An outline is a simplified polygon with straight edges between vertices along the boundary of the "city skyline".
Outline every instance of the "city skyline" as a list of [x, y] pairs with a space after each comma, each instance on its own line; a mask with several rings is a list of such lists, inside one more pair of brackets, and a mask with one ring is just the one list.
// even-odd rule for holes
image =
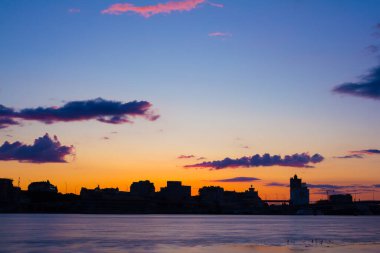
[[158, 188], [164, 186], [167, 180], [179, 180], [192, 187], [193, 196], [202, 185], [217, 185], [229, 190], [243, 191], [253, 184], [262, 197], [274, 198], [288, 195], [288, 176], [296, 174], [307, 181], [312, 201], [324, 198], [327, 190], [339, 193], [350, 193], [361, 199], [380, 199], [380, 140], [378, 111], [380, 104], [380, 18], [377, 12], [380, 3], [376, 1], [284, 1], [244, 1], [168, 0], [84, 1], [67, 0], [56, 3], [5, 0], [0, 5], [0, 28], [3, 35], [0, 44], [0, 178], [21, 179], [21, 188], [26, 189], [30, 182], [50, 179], [61, 190], [74, 193], [81, 186], [93, 188], [97, 185], [127, 189], [130, 184], [141, 179], [151, 180]]

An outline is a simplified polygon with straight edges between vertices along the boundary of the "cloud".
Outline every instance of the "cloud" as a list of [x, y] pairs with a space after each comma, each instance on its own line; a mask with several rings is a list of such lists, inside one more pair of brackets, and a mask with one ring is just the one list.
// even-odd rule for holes
[[136, 6], [130, 3], [122, 3], [114, 4], [109, 7], [101, 12], [103, 14], [108, 14], [119, 15], [126, 12], [133, 12], [138, 14], [147, 18], [157, 14], [166, 13], [170, 13], [176, 11], [189, 11], [195, 8], [199, 5], [206, 2], [206, 0], [185, 0], [181, 1], [171, 1], [164, 3], [159, 3], [155, 5], [140, 6]]
[[344, 189], [354, 187], [350, 185], [351, 186], [343, 186], [327, 184], [307, 184], [307, 187], [313, 189], [322, 189], [327, 190]]
[[379, 46], [375, 45], [371, 45], [367, 47], [366, 46], [366, 50], [371, 53], [375, 53], [379, 52], [380, 48]]
[[176, 158], [178, 159], [188, 159], [195, 158], [195, 156], [193, 155], [181, 155]]
[[223, 8], [225, 6], [222, 4], [218, 3], [208, 2], [209, 5], [215, 7], [219, 8]]
[[16, 121], [11, 118], [1, 118], [0, 116], [0, 129], [6, 128], [13, 125], [19, 125], [19, 122]]
[[221, 32], [212, 32], [207, 35], [210, 37], [220, 37], [224, 38], [228, 37], [232, 37], [232, 34], [231, 33]]
[[377, 184], [373, 185], [373, 187], [378, 188], [380, 188], [380, 184]]
[[354, 96], [380, 100], [380, 65], [372, 69], [366, 74], [361, 77], [358, 82], [354, 82], [344, 83], [337, 86], [333, 89], [333, 92], [337, 93], [350, 95]]
[[74, 156], [75, 154], [73, 146], [65, 146], [61, 145], [61, 144], [55, 135], [52, 139], [47, 133], [43, 136], [36, 139], [32, 145], [28, 145], [18, 142], [10, 143], [6, 141], [0, 147], [0, 161], [9, 161], [13, 160], [21, 162], [38, 163], [66, 163], [65, 156]]
[[337, 156], [333, 158], [342, 159], [354, 159], [352, 158], [357, 159], [362, 159], [363, 157], [363, 155], [359, 154], [353, 154], [351, 155]]
[[70, 13], [74, 13], [72, 14], [76, 13], [80, 13], [81, 10], [78, 8], [72, 8], [68, 9], [69, 14]]
[[197, 160], [204, 160], [208, 158], [205, 157], [201, 157], [197, 158]]
[[[142, 117], [148, 120], [153, 121], [159, 118], [159, 115], [154, 114], [151, 110], [151, 104], [146, 101], [134, 101], [125, 103], [117, 101], [106, 100], [98, 97], [97, 99], [81, 101], [74, 101], [68, 102], [62, 106], [30, 108], [23, 109], [19, 111], [0, 105], [0, 119], [4, 120], [16, 120], [16, 119], [37, 121], [49, 124], [59, 122], [65, 122], [91, 120], [96, 120], [100, 122], [111, 124], [115, 124], [132, 123], [129, 117]], [[3, 127], [8, 125], [0, 123]]]
[[367, 150], [351, 151], [351, 153], [362, 155], [380, 155], [380, 150], [376, 149], [367, 149]]
[[267, 183], [266, 186], [275, 187], [289, 187], [289, 185], [287, 184], [275, 182], [270, 182], [272, 183]]
[[262, 180], [257, 178], [251, 177], [235, 177], [233, 178], [222, 179], [214, 180], [208, 180], [211, 182], [218, 182], [222, 183], [233, 182], [250, 182]]
[[307, 153], [302, 153], [300, 154], [287, 155], [283, 158], [278, 155], [271, 156], [270, 154], [266, 154], [262, 155], [257, 154], [251, 157], [244, 157], [235, 159], [227, 158], [221, 160], [211, 161], [195, 164], [190, 165], [186, 165], [185, 168], [208, 168], [211, 170], [216, 170], [228, 168], [246, 167], [273, 166], [282, 166], [293, 167], [308, 168], [313, 167], [311, 164], [321, 163], [325, 158], [319, 154], [315, 154], [311, 156]]

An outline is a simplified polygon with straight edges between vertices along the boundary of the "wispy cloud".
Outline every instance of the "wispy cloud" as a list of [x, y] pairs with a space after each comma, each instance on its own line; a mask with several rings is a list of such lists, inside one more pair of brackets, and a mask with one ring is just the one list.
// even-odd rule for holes
[[207, 3], [212, 6], [215, 7], [219, 8], [223, 8], [224, 6], [224, 5], [219, 3], [215, 3], [208, 1]]
[[210, 37], [217, 37], [221, 38], [232, 37], [232, 34], [231, 33], [223, 32], [212, 32], [207, 35]]
[[67, 162], [65, 159], [66, 156], [73, 156], [75, 153], [73, 146], [65, 146], [61, 145], [61, 144], [55, 135], [52, 139], [47, 133], [44, 136], [36, 139], [32, 145], [28, 145], [18, 142], [10, 143], [6, 141], [0, 147], [0, 161], [8, 161], [15, 160], [20, 162], [39, 163], [63, 163]]
[[270, 182], [272, 183], [268, 183], [264, 186], [275, 187], [289, 187], [289, 185], [287, 184], [275, 182]]
[[176, 158], [178, 159], [188, 159], [195, 158], [195, 156], [193, 155], [181, 155]]
[[231, 182], [250, 182], [259, 181], [262, 179], [251, 177], [236, 177], [232, 178], [223, 179], [213, 180], [209, 180], [207, 181], [214, 182], [226, 183]]
[[0, 115], [0, 129], [6, 128], [13, 125], [20, 125], [20, 123], [16, 121], [11, 118], [8, 118], [4, 117], [3, 119]]
[[380, 150], [376, 149], [367, 149], [365, 150], [351, 151], [351, 153], [365, 155], [380, 155]]
[[315, 154], [311, 156], [307, 153], [302, 153], [300, 154], [287, 155], [282, 158], [282, 157], [278, 155], [273, 155], [267, 154], [261, 155], [257, 154], [251, 157], [244, 157], [235, 159], [227, 158], [221, 160], [211, 161], [195, 164], [183, 166], [186, 168], [208, 168], [212, 170], [217, 170], [229, 168], [245, 167], [274, 166], [301, 167], [299, 168], [309, 168], [313, 167], [312, 164], [321, 163], [325, 158], [319, 154]]
[[363, 155], [357, 154], [350, 154], [352, 155], [337, 156], [333, 157], [335, 158], [340, 159], [362, 159], [363, 157]]
[[115, 101], [105, 100], [101, 98], [96, 99], [81, 101], [76, 101], [68, 102], [62, 106], [30, 108], [27, 108], [17, 111], [11, 108], [0, 105], [0, 127], [4, 128], [5, 127], [18, 124], [17, 120], [22, 120], [37, 121], [49, 124], [59, 122], [65, 122], [91, 120], [96, 120], [104, 123], [115, 124], [132, 123], [130, 117], [142, 117], [148, 120], [153, 121], [160, 117], [151, 110], [152, 105], [146, 101], [134, 101], [126, 103]]
[[[206, 3], [206, 0], [185, 0], [181, 1], [171, 1], [164, 3], [159, 3], [155, 5], [137, 6], [133, 4], [129, 3], [122, 3], [114, 4], [109, 7], [100, 13], [107, 14], [119, 15], [127, 12], [131, 12], [136, 13], [147, 18], [157, 14], [166, 13], [168, 14], [172, 12], [179, 11], [190, 11], [194, 9], [201, 4]], [[212, 5], [219, 8], [224, 6], [218, 5]]]
[[68, 12], [73, 14], [78, 13], [80, 13], [81, 10], [78, 8], [72, 8], [68, 9]]

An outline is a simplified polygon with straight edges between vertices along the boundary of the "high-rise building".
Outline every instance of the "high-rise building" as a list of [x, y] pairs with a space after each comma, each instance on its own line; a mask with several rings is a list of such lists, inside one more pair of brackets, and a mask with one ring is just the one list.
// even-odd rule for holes
[[303, 181], [295, 175], [293, 178], [290, 178], [290, 204], [296, 206], [304, 206], [309, 204], [309, 190], [306, 184], [306, 183], [301, 182]]

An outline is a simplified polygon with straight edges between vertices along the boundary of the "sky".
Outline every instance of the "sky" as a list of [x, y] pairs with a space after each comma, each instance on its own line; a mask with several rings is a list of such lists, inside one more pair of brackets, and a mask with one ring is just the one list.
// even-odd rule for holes
[[326, 191], [352, 193], [356, 199], [380, 199], [380, 118], [378, 114], [380, 106], [380, 2], [376, 0], [360, 1], [321, 0], [317, 1], [291, 0], [278, 1], [266, 0], [172, 0], [66, 0], [58, 1], [2, 0], [0, 7], [0, 177], [11, 178], [24, 189], [33, 181], [50, 180], [62, 192], [79, 193], [81, 187], [116, 187], [127, 191], [132, 182], [146, 179], [154, 182], [157, 190], [169, 180], [180, 180], [191, 187], [194, 195], [203, 185], [219, 185], [228, 190], [243, 191], [253, 184], [263, 199], [289, 198], [288, 179], [296, 174], [309, 184], [313, 200], [326, 198]]

